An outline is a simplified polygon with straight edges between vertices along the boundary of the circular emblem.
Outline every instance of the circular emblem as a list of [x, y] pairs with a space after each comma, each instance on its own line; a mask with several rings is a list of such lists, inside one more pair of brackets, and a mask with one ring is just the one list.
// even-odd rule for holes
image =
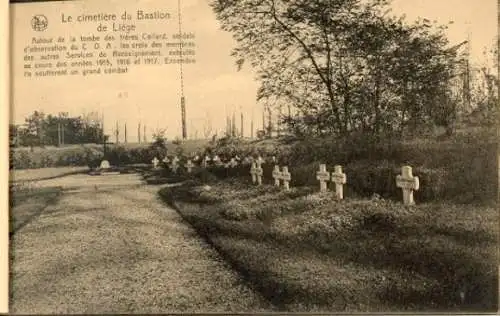
[[31, 25], [34, 31], [43, 31], [47, 28], [48, 24], [48, 20], [46, 16], [42, 15], [39, 14], [34, 16], [31, 21]]

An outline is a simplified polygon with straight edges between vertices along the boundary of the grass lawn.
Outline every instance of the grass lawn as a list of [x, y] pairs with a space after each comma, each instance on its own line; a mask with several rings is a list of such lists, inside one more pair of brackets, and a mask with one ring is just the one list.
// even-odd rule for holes
[[18, 170], [10, 170], [9, 177], [11, 182], [28, 181], [35, 181], [60, 177], [73, 174], [85, 172], [90, 169], [87, 167], [57, 167], [55, 168], [26, 169]]
[[13, 234], [27, 224], [45, 209], [45, 207], [55, 202], [59, 196], [61, 189], [57, 187], [44, 187], [46, 188], [26, 189], [12, 190], [10, 198], [9, 225], [9, 235]]
[[430, 203], [407, 207], [391, 201], [366, 199], [334, 201], [332, 193], [319, 194], [316, 188], [295, 188], [286, 193], [272, 186], [253, 187], [246, 183], [226, 181], [204, 186], [193, 182], [174, 188], [164, 188], [159, 192], [165, 200], [175, 206], [184, 218], [188, 221], [260, 292], [283, 311], [310, 312], [452, 311], [496, 311], [498, 304], [498, 210], [494, 207], [480, 207], [439, 203]]
[[79, 173], [86, 172], [89, 167], [59, 167], [55, 168], [28, 169], [18, 170], [10, 170], [10, 190], [9, 203], [10, 207], [9, 216], [9, 233], [12, 234], [27, 224], [39, 214], [48, 205], [56, 201], [61, 191], [60, 187], [38, 187], [37, 181], [56, 178]]

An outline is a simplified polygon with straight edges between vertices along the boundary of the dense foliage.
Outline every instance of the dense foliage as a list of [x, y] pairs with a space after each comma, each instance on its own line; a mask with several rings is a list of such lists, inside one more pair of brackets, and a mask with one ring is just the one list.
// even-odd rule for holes
[[25, 119], [25, 124], [21, 125], [10, 124], [9, 129], [10, 142], [11, 146], [58, 146], [62, 144], [75, 144], [98, 143], [103, 143], [103, 137], [102, 122], [96, 113], [87, 114], [83, 116], [71, 117], [66, 113], [59, 113], [58, 115], [46, 114], [40, 111], [35, 111]]
[[464, 43], [450, 45], [444, 33], [446, 26], [437, 26], [424, 18], [410, 25], [401, 17], [392, 16], [388, 8], [389, 2], [384, 0], [363, 1], [359, 0], [213, 0], [211, 4], [224, 30], [231, 32], [238, 43], [233, 53], [240, 68], [247, 61], [256, 69], [261, 84], [258, 99], [279, 110], [285, 105], [296, 114], [283, 117], [295, 135], [333, 135], [344, 136], [357, 132], [374, 135], [378, 139], [407, 132], [414, 132], [428, 126], [444, 126], [451, 135], [459, 110], [451, 90], [455, 84], [454, 80], [460, 73], [463, 62], [457, 52]]

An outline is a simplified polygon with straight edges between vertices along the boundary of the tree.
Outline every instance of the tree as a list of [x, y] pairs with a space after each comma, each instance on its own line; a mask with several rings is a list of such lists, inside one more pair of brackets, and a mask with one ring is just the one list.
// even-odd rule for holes
[[470, 95], [471, 102], [473, 108], [467, 113], [477, 117], [478, 123], [492, 126], [498, 123], [498, 86], [499, 82], [497, 69], [498, 59], [498, 48], [495, 47], [490, 49], [485, 48], [483, 54], [484, 58], [484, 62], [476, 68], [472, 76], [473, 80]]
[[68, 144], [103, 143], [103, 138], [102, 125], [97, 115], [89, 115], [74, 117], [70, 117], [68, 113], [61, 112], [56, 115], [50, 114], [46, 115], [42, 112], [38, 111], [34, 111], [30, 116], [25, 119], [26, 123], [24, 129], [19, 129], [18, 133], [19, 137], [19, 145], [32, 146], [38, 146]]
[[[344, 136], [357, 131], [379, 135], [397, 132], [409, 127], [416, 129], [421, 122], [444, 120], [433, 115], [447, 88], [446, 83], [452, 75], [456, 60], [456, 51], [447, 48], [448, 42], [443, 31], [446, 27], [431, 25], [429, 20], [423, 19], [412, 25], [406, 24], [403, 18], [391, 16], [386, 0], [361, 1], [357, 0], [220, 0], [211, 3], [223, 29], [232, 33], [237, 42], [232, 54], [236, 59], [239, 70], [247, 60], [257, 71], [260, 84], [257, 99], [280, 106], [283, 102], [293, 106], [300, 115], [285, 120], [295, 128], [302, 126], [301, 131], [320, 135], [329, 134]], [[453, 117], [448, 108], [437, 112]]]
[[167, 156], [167, 139], [165, 135], [167, 130], [163, 129], [157, 129], [153, 134], [153, 142], [150, 146], [153, 152], [154, 156], [163, 157]]
[[205, 121], [203, 127], [203, 134], [205, 139], [209, 139], [209, 138], [211, 135], [213, 130], [211, 117], [210, 116], [207, 110]]
[[22, 136], [23, 144], [29, 146], [33, 149], [34, 146], [43, 146], [43, 136], [44, 138], [43, 129], [43, 123], [46, 115], [42, 112], [34, 111], [34, 113], [25, 119], [25, 123], [26, 129], [23, 130]]
[[9, 143], [10, 147], [15, 147], [19, 146], [19, 139], [18, 135], [19, 131], [19, 127], [17, 125], [13, 124], [9, 124]]
[[84, 114], [81, 118], [83, 128], [82, 135], [82, 143], [102, 143], [103, 141], [102, 124], [102, 120], [98, 112], [91, 112], [90, 113]]

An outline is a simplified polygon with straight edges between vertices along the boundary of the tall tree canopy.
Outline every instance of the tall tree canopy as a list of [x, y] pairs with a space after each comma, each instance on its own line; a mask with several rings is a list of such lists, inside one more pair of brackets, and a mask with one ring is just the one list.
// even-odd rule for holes
[[247, 61], [257, 70], [257, 76], [261, 83], [257, 99], [272, 104], [286, 104], [293, 107], [299, 115], [287, 118], [287, 122], [295, 127], [296, 132], [343, 135], [358, 131], [376, 134], [401, 132], [408, 128], [415, 129], [425, 122], [448, 126], [453, 120], [455, 109], [450, 102], [444, 102], [449, 80], [454, 77], [457, 60], [456, 47], [448, 48], [448, 41], [443, 31], [446, 27], [432, 25], [426, 18], [409, 26], [403, 18], [391, 15], [387, 0], [214, 0], [211, 4], [223, 29], [232, 33], [238, 44], [232, 53], [239, 68]]

